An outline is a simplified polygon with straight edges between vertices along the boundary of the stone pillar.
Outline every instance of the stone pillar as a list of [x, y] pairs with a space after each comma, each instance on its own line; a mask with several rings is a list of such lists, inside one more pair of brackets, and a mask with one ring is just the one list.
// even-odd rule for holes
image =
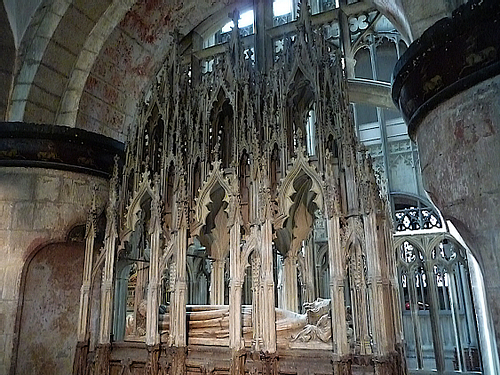
[[90, 292], [92, 272], [93, 260], [94, 244], [96, 233], [96, 217], [95, 196], [93, 202], [93, 206], [88, 218], [85, 238], [86, 242], [84, 264], [83, 281], [80, 294], [80, 304], [79, 321], [77, 337], [78, 341], [83, 343], [87, 338], [87, 329], [89, 306]]
[[77, 341], [73, 369], [73, 374], [82, 375], [86, 372], [87, 357], [89, 348], [88, 335], [88, 330], [89, 310], [92, 276], [93, 263], [94, 245], [96, 234], [96, 221], [97, 217], [96, 206], [95, 189], [93, 198], [92, 207], [87, 220], [85, 239], [86, 243], [85, 250], [83, 280], [80, 292], [80, 306], [78, 322]]
[[245, 371], [244, 363], [245, 359], [244, 340], [242, 336], [242, 318], [241, 307], [242, 289], [244, 277], [244, 268], [242, 267], [241, 252], [241, 229], [242, 219], [239, 211], [240, 207], [239, 200], [237, 195], [231, 195], [227, 211], [229, 215], [229, 222], [228, 226], [230, 237], [229, 243], [230, 247], [230, 275], [229, 298], [229, 346], [231, 353], [231, 358], [230, 371], [231, 375], [244, 375]]
[[230, 279], [229, 302], [229, 345], [232, 352], [235, 352], [243, 348], [242, 328], [241, 307], [241, 300], [243, 280], [243, 276], [241, 273], [240, 232], [240, 221], [238, 220], [230, 227]]
[[427, 191], [446, 219], [451, 220], [464, 239], [481, 266], [485, 283], [487, 302], [494, 326], [496, 341], [500, 343], [500, 278], [497, 273], [500, 268], [500, 189], [500, 55], [499, 51], [500, 39], [500, 3], [495, 0], [471, 1], [457, 9], [451, 17], [440, 21], [426, 30], [421, 37], [412, 44], [398, 62], [394, 73], [393, 98], [407, 122], [410, 136], [418, 143], [424, 184]]
[[265, 74], [269, 69], [269, 62], [272, 61], [272, 48], [271, 41], [266, 32], [266, 29], [273, 26], [273, 21], [272, 4], [264, 0], [253, 0], [254, 7], [254, 11], [256, 15], [255, 20], [256, 34], [255, 46], [256, 60], [259, 71]]
[[96, 374], [103, 375], [109, 374], [109, 363], [111, 351], [111, 341], [113, 308], [113, 297], [114, 291], [113, 284], [116, 243], [117, 235], [117, 204], [118, 192], [117, 194], [118, 166], [116, 161], [115, 166], [110, 185], [109, 201], [106, 214], [106, 225], [104, 249], [104, 254], [105, 258], [102, 272], [101, 293], [100, 327], [98, 338], [98, 345], [96, 351]]
[[254, 351], [260, 351], [262, 347], [262, 338], [263, 334], [262, 321], [261, 307], [262, 303], [261, 296], [261, 258], [259, 253], [256, 248], [251, 255], [252, 288], [252, 326], [253, 328], [252, 347]]
[[[396, 277], [393, 265], [396, 261], [392, 254], [392, 238], [386, 234], [388, 224], [385, 218], [378, 217], [374, 207], [372, 212], [363, 217], [366, 248], [372, 250], [366, 252], [367, 264], [367, 280], [369, 300], [368, 299], [373, 345], [374, 363], [377, 374], [399, 374], [398, 364], [402, 364], [402, 359], [397, 351], [397, 340], [396, 333], [400, 326], [393, 321], [398, 321], [401, 313], [394, 303], [395, 288], [393, 288], [392, 282]], [[382, 324], [380, 322], [394, 322]]]
[[279, 375], [278, 366], [279, 357], [275, 354], [263, 353], [261, 352], [260, 356], [260, 360], [262, 363], [262, 375]]
[[186, 276], [186, 263], [187, 241], [187, 229], [183, 227], [173, 235], [176, 235], [175, 271], [176, 275], [175, 280], [174, 298], [173, 300], [170, 321], [171, 332], [170, 337], [170, 344], [176, 347], [185, 347], [187, 343], [186, 332], [186, 293], [187, 287]]
[[225, 259], [216, 259], [212, 264], [211, 272], [210, 295], [210, 304], [217, 305], [224, 305], [224, 273]]
[[[161, 225], [161, 213], [159, 192], [158, 189], [159, 183], [155, 183], [154, 192], [155, 195], [151, 202], [151, 217], [149, 231], [151, 247], [151, 251], [149, 271], [149, 281], [147, 289], [147, 308], [146, 331], [146, 345], [152, 348], [160, 342], [158, 329], [159, 301], [159, 281], [160, 277], [159, 272], [160, 255], [161, 251], [160, 235], [162, 230]], [[151, 363], [152, 368], [158, 368], [157, 355], [151, 355]], [[151, 348], [150, 353], [156, 353]]]
[[346, 360], [350, 350], [347, 335], [347, 325], [344, 298], [344, 288], [349, 287], [344, 285], [345, 275], [345, 256], [341, 245], [340, 224], [339, 217], [335, 215], [327, 218], [328, 253], [330, 276], [331, 309], [332, 315], [332, 329], [333, 351], [334, 374], [343, 374], [350, 373], [350, 362]]
[[148, 357], [147, 362], [145, 367], [145, 371], [146, 375], [157, 375], [161, 372], [159, 372], [160, 368], [159, 359], [161, 352], [160, 347], [160, 343], [153, 345], [148, 345], [147, 347], [148, 353]]
[[172, 358], [171, 370], [168, 374], [175, 375], [186, 375], [186, 363], [187, 351], [187, 347], [174, 347], [169, 349], [170, 353], [170, 357]]
[[317, 289], [315, 285], [316, 269], [316, 264], [314, 256], [314, 249], [316, 245], [314, 242], [314, 236], [310, 236], [305, 248], [304, 265], [302, 272], [303, 276], [303, 280], [302, 281], [305, 287], [303, 287], [303, 302], [311, 302], [315, 300], [318, 296]]
[[118, 166], [115, 162], [115, 167], [110, 185], [109, 201], [106, 214], [106, 226], [104, 251], [105, 257], [102, 279], [101, 292], [101, 308], [99, 338], [99, 344], [104, 345], [110, 345], [111, 341], [112, 313], [113, 313], [113, 295], [114, 291], [113, 287], [114, 269], [115, 256], [117, 233], [117, 202], [118, 194], [117, 190], [118, 174]]
[[270, 219], [267, 218], [261, 228], [261, 257], [262, 297], [260, 307], [260, 312], [262, 316], [261, 320], [262, 324], [262, 334], [263, 346], [262, 350], [267, 353], [274, 353], [276, 349], [275, 297], [274, 280], [272, 238], [272, 225]]
[[297, 254], [292, 254], [292, 250], [290, 250], [284, 260], [283, 274], [284, 273], [283, 297], [284, 301], [284, 308], [294, 312], [298, 312], [298, 293], [297, 276], [298, 278], [297, 269]]

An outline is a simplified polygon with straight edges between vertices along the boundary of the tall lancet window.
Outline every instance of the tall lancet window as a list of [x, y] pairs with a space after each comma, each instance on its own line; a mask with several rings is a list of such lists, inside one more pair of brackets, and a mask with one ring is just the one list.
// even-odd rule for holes
[[316, 116], [315, 105], [308, 113], [306, 125], [306, 133], [307, 151], [309, 156], [313, 156], [316, 155]]
[[453, 238], [445, 238], [434, 246], [425, 246], [426, 242], [412, 242], [405, 240], [397, 247], [401, 296], [401, 307], [403, 311], [403, 325], [405, 336], [408, 365], [410, 369], [444, 372], [473, 373], [482, 371], [476, 320], [470, 284], [465, 250]]

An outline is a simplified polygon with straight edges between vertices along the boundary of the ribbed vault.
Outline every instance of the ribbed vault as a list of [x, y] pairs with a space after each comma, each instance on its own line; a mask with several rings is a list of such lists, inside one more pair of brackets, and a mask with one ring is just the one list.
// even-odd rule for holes
[[[173, 35], [191, 40], [190, 34], [193, 30], [203, 33], [216, 21], [235, 7], [248, 8], [250, 4], [228, 0], [182, 0], [111, 0], [95, 1], [73, 0], [24, 0], [16, 2], [4, 0], [6, 11], [16, 32], [9, 44], [13, 45], [13, 39], [19, 38], [17, 69], [12, 80], [13, 58], [5, 58], [11, 65], [2, 68], [3, 87], [11, 87], [3, 93], [11, 92], [9, 101], [6, 96], [0, 104], [2, 116], [9, 121], [20, 121], [63, 125], [92, 131], [124, 141], [130, 124], [134, 121], [137, 105], [143, 97], [166, 55], [173, 52], [171, 48]], [[421, 2], [413, 0], [375, 0], [376, 5], [389, 17], [408, 40], [418, 37], [423, 30], [442, 16], [448, 15], [463, 0], [448, 0], [434, 1], [423, 9]], [[28, 16], [19, 9], [36, 9], [28, 26], [16, 21]], [[380, 99], [380, 106], [387, 106], [387, 100]]]

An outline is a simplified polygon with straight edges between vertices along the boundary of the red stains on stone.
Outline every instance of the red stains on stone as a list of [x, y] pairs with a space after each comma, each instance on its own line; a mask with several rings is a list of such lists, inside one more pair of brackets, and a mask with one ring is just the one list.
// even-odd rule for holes
[[172, 13], [179, 12], [183, 7], [183, 3], [172, 4], [163, 0], [147, 0], [143, 2], [137, 2], [125, 16], [119, 26], [128, 34], [149, 45], [154, 45], [161, 41], [172, 26], [170, 21], [181, 17], [173, 17]]
[[97, 86], [98, 82], [96, 78], [92, 76], [89, 76], [86, 83], [86, 87], [88, 90], [92, 90]]
[[164, 16], [163, 21], [165, 25], [168, 25], [170, 23], [171, 19], [171, 15], [172, 14], [168, 13]]
[[78, 321], [79, 296], [83, 267], [84, 246], [79, 243], [57, 243], [44, 246], [36, 252], [26, 269], [22, 293], [24, 300], [23, 308], [19, 318], [18, 358], [17, 371], [22, 374], [35, 373], [41, 375], [50, 375], [58, 373], [71, 373], [73, 359], [72, 355], [76, 342], [76, 329]]
[[137, 75], [142, 76], [147, 76], [151, 70], [152, 64], [151, 65], [152, 59], [149, 55], [145, 57], [143, 62], [137, 66], [133, 68], [133, 70]]
[[117, 90], [108, 85], [107, 84], [104, 88], [104, 97], [105, 101], [112, 103], [117, 101], [119, 95]]
[[146, 10], [147, 12], [151, 12], [151, 11], [156, 9], [159, 8], [162, 2], [161, 0], [146, 0], [145, 2]]
[[24, 254], [23, 258], [24, 262], [28, 261], [31, 258], [43, 247], [47, 245], [47, 238], [43, 237], [38, 237], [33, 240], [29, 245], [26, 252], [24, 252]]
[[89, 98], [90, 98], [89, 94], [87, 92], [83, 92], [79, 103], [79, 112], [83, 112], [85, 113], [87, 112], [89, 107], [90, 107], [90, 102]]
[[[100, 132], [111, 130], [121, 133], [125, 130], [123, 126], [126, 116], [131, 116], [136, 109], [131, 107], [141, 100], [144, 89], [154, 75], [156, 69], [164, 58], [164, 54], [169, 52], [168, 46], [171, 38], [169, 32], [176, 28], [190, 29], [197, 18], [201, 20], [211, 13], [210, 1], [202, 0], [196, 3], [192, 2], [156, 0], [143, 0], [134, 5], [110, 35], [100, 52], [91, 70], [92, 79], [87, 80], [80, 103], [79, 111], [82, 115], [77, 117], [77, 125], [86, 128], [92, 127]], [[89, 122], [88, 126], [83, 123]]]
[[484, 131], [482, 136], [484, 137], [488, 137], [492, 136], [496, 134], [495, 127], [491, 119], [489, 118], [485, 118], [484, 121]]
[[103, 127], [108, 127], [116, 131], [121, 131], [125, 117], [124, 113], [115, 107], [113, 103], [107, 103], [99, 98], [93, 96], [88, 93], [83, 93], [80, 105], [80, 111], [77, 123], [81, 125], [85, 124], [84, 128], [92, 131], [101, 132]]
[[104, 76], [117, 69], [119, 70], [123, 70], [131, 63], [133, 47], [132, 46], [133, 41], [121, 31], [117, 31], [112, 34], [109, 41], [104, 49], [101, 53], [99, 57], [103, 57], [105, 61], [110, 61], [114, 64], [114, 68], [107, 72], [102, 72]]
[[120, 25], [124, 30], [137, 37], [141, 41], [148, 44], [154, 44], [158, 39], [161, 36], [165, 33], [164, 29], [162, 33], [161, 27], [164, 26], [161, 22], [160, 13], [147, 16], [137, 11], [131, 10], [126, 15]]
[[149, 30], [149, 26], [141, 16], [135, 11], [131, 10], [126, 14], [124, 19], [121, 23], [120, 26], [126, 29], [130, 28], [135, 31], [142, 41], [146, 41], [148, 34]]
[[458, 140], [462, 140], [464, 137], [464, 125], [462, 120], [458, 120], [456, 124], [454, 134], [456, 139]]
[[476, 128], [475, 124], [467, 122], [466, 124], [463, 120], [458, 120], [455, 129], [454, 133], [456, 141], [460, 144], [464, 146], [470, 146], [476, 143], [479, 139], [478, 134], [477, 136]]
[[465, 121], [461, 119], [456, 122], [455, 127], [454, 134], [456, 141], [466, 146], [470, 146], [478, 142], [482, 138], [490, 137], [496, 134], [495, 127], [491, 119], [491, 118], [483, 116], [482, 121]]

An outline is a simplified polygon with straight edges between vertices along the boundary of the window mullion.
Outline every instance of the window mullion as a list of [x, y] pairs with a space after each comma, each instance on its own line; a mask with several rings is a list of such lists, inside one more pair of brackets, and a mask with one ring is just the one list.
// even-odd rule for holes
[[422, 370], [423, 366], [423, 353], [421, 332], [420, 318], [418, 312], [418, 299], [416, 286], [415, 282], [416, 280], [415, 276], [417, 276], [419, 279], [420, 286], [422, 282], [418, 268], [417, 268], [412, 275], [411, 271], [407, 277], [407, 281], [409, 289], [410, 295], [410, 309], [413, 326], [415, 342], [415, 346], [417, 362], [417, 368]]
[[445, 369], [444, 350], [441, 327], [439, 323], [439, 305], [437, 291], [436, 274], [434, 270], [434, 267], [431, 262], [426, 271], [427, 286], [429, 297], [430, 295], [429, 305], [431, 326], [433, 333], [433, 341], [436, 365], [438, 373], [442, 373]]
[[450, 300], [453, 322], [455, 338], [459, 370], [460, 371], [464, 371], [464, 362], [462, 346], [462, 340], [460, 322], [460, 318], [458, 308], [458, 297], [456, 287], [456, 278], [454, 272], [450, 272], [447, 274], [449, 278], [450, 296]]

